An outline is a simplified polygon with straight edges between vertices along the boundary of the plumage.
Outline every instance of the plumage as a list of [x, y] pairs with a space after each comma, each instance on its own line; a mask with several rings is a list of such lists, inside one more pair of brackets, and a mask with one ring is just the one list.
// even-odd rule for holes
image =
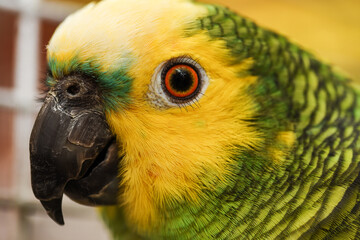
[[[111, 194], [94, 201], [115, 239], [135, 238], [166, 239], [355, 239], [359, 236], [360, 178], [358, 130], [360, 115], [358, 91], [348, 79], [335, 72], [330, 65], [323, 63], [306, 51], [288, 41], [285, 37], [266, 29], [224, 7], [183, 0], [128, 1], [118, 0], [105, 0], [98, 3], [93, 3], [70, 16], [59, 26], [48, 45], [49, 73], [46, 80], [50, 90], [44, 106], [54, 100], [74, 121], [78, 121], [78, 108], [103, 116], [111, 134], [106, 139], [116, 139], [118, 158], [106, 146], [112, 145], [111, 140], [102, 147], [111, 161], [118, 161], [117, 183], [119, 187], [116, 200]], [[108, 163], [100, 159], [101, 153], [89, 164], [78, 155], [78, 172], [61, 182], [62, 189], [54, 185], [53, 195], [61, 199], [63, 192], [83, 204], [83, 197], [78, 197], [69, 180], [80, 181]], [[37, 157], [32, 157], [32, 173], [34, 194], [43, 202], [54, 198], [40, 195], [45, 187], [39, 185], [36, 171]], [[83, 104], [86, 100], [81, 93], [95, 88], [96, 108]], [[168, 81], [192, 80], [199, 78], [199, 85], [164, 83], [164, 75], [177, 77]], [[51, 217], [60, 223], [57, 207], [44, 203]], [[48, 129], [39, 129], [37, 121], [30, 145], [36, 147], [37, 131], [46, 133]], [[174, 96], [170, 88], [178, 87], [181, 94]], [[36, 148], [31, 146], [32, 156], [38, 156]], [[169, 69], [174, 69], [175, 75], [166, 75]], [[78, 135], [80, 144], [88, 139]], [[64, 174], [61, 166], [56, 179]], [[78, 123], [68, 129], [83, 127]], [[83, 99], [79, 106], [76, 97]], [[43, 109], [37, 118], [42, 119]], [[192, 90], [189, 94], [181, 88]], [[91, 81], [91, 87], [84, 86]], [[188, 67], [195, 69], [189, 72]]]

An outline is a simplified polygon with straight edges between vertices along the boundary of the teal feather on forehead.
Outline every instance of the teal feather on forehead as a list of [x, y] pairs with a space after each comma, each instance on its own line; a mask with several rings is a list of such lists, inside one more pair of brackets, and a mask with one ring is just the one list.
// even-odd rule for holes
[[50, 87], [54, 86], [57, 80], [60, 80], [65, 77], [74, 74], [83, 75], [91, 78], [98, 84], [102, 94], [102, 98], [104, 102], [104, 107], [106, 111], [114, 111], [120, 108], [125, 108], [130, 102], [130, 95], [133, 79], [127, 74], [131, 61], [130, 59], [125, 61], [117, 68], [110, 70], [104, 71], [96, 60], [91, 59], [87, 60], [80, 60], [76, 56], [69, 61], [59, 61], [55, 58], [49, 57], [48, 62], [48, 67], [51, 74], [46, 80], [46, 84]]

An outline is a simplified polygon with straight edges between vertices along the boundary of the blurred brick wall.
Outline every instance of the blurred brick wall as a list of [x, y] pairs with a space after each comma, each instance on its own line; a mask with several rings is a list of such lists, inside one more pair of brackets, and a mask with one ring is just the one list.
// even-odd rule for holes
[[1, 75], [0, 87], [7, 87], [5, 88], [13, 87], [14, 64], [15, 62], [14, 55], [15, 47], [16, 33], [17, 27], [16, 29], [17, 12], [7, 11], [0, 9], [0, 54], [0, 77]]
[[0, 108], [0, 151], [1, 155], [0, 166], [0, 189], [10, 189], [13, 183], [12, 180], [13, 158], [13, 147], [12, 149], [13, 136], [12, 132], [13, 126], [13, 119], [14, 121], [13, 113], [12, 109]]

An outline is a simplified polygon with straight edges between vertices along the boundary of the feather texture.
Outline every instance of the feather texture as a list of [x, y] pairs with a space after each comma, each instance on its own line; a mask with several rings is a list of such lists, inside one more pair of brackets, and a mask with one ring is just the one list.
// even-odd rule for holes
[[[118, 206], [100, 208], [101, 214], [116, 238], [195, 239], [355, 239], [360, 228], [359, 217], [359, 153], [358, 130], [360, 116], [359, 93], [350, 85], [349, 80], [335, 73], [330, 66], [321, 62], [280, 35], [265, 29], [223, 7], [178, 0], [134, 1], [106, 0], [96, 4], [91, 4], [68, 18], [55, 33], [48, 47], [48, 60], [55, 80], [77, 71], [94, 76], [103, 92], [107, 121], [118, 140], [122, 160], [118, 170], [121, 181]], [[179, 56], [189, 56], [204, 68], [210, 80], [204, 96], [190, 106], [165, 109], [156, 109], [147, 97], [155, 69], [163, 62]]]

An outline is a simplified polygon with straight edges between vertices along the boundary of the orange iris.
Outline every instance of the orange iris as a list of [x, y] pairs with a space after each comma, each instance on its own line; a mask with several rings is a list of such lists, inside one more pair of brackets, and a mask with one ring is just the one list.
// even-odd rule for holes
[[165, 79], [165, 86], [168, 92], [175, 97], [182, 98], [189, 97], [195, 92], [198, 87], [199, 83], [198, 74], [191, 66], [183, 64], [179, 64], [172, 67], [166, 72]]

